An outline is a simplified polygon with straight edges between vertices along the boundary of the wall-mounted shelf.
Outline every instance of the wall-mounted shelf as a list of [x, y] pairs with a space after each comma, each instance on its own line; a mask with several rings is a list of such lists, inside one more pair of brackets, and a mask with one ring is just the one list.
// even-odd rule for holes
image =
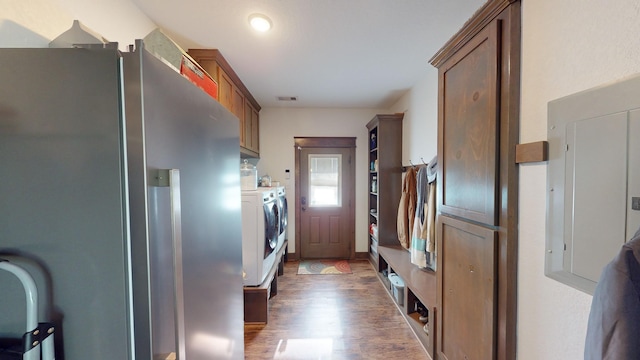
[[520, 164], [521, 163], [540, 162], [548, 160], [548, 141], [539, 141], [530, 143], [516, 145], [516, 163]]

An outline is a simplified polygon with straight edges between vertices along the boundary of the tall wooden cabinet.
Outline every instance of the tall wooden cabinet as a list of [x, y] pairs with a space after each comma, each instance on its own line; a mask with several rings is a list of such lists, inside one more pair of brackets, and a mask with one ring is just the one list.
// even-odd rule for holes
[[520, 3], [516, 0], [489, 0], [430, 61], [439, 71], [438, 159], [439, 165], [437, 189], [438, 208], [437, 225], [438, 268], [437, 273], [437, 358], [443, 360], [490, 359], [514, 359], [516, 355], [517, 228], [518, 178], [515, 156], [519, 127], [520, 49]]
[[369, 148], [369, 183], [368, 187], [369, 201], [369, 249], [370, 259], [377, 267], [378, 261], [378, 245], [388, 245], [397, 244], [397, 211], [401, 194], [402, 126], [403, 114], [379, 114], [367, 123]]
[[238, 118], [240, 122], [240, 137], [241, 155], [244, 157], [259, 157], [259, 112], [261, 108], [218, 49], [189, 49], [188, 54], [206, 71], [218, 82], [218, 101]]

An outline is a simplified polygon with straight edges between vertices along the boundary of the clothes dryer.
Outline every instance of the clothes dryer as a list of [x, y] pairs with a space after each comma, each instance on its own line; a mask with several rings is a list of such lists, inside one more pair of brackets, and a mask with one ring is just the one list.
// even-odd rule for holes
[[288, 217], [288, 206], [286, 196], [286, 191], [284, 186], [279, 186], [275, 187], [277, 200], [279, 209], [279, 215], [280, 219], [279, 226], [279, 231], [277, 247], [276, 248], [279, 252], [284, 242], [287, 237]]

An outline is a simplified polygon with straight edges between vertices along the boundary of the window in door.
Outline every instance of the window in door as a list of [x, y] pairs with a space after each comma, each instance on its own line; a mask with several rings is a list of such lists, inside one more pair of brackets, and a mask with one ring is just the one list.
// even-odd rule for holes
[[342, 203], [342, 195], [341, 180], [342, 154], [309, 154], [308, 164], [309, 162], [309, 207], [340, 207]]

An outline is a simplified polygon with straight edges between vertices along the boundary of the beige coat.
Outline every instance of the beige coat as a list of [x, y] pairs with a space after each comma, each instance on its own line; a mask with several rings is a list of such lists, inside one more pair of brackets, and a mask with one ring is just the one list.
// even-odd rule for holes
[[417, 195], [416, 172], [415, 168], [411, 167], [407, 171], [404, 178], [402, 192], [398, 210], [397, 226], [398, 238], [400, 243], [404, 248], [409, 249], [411, 241], [411, 237], [416, 209]]

